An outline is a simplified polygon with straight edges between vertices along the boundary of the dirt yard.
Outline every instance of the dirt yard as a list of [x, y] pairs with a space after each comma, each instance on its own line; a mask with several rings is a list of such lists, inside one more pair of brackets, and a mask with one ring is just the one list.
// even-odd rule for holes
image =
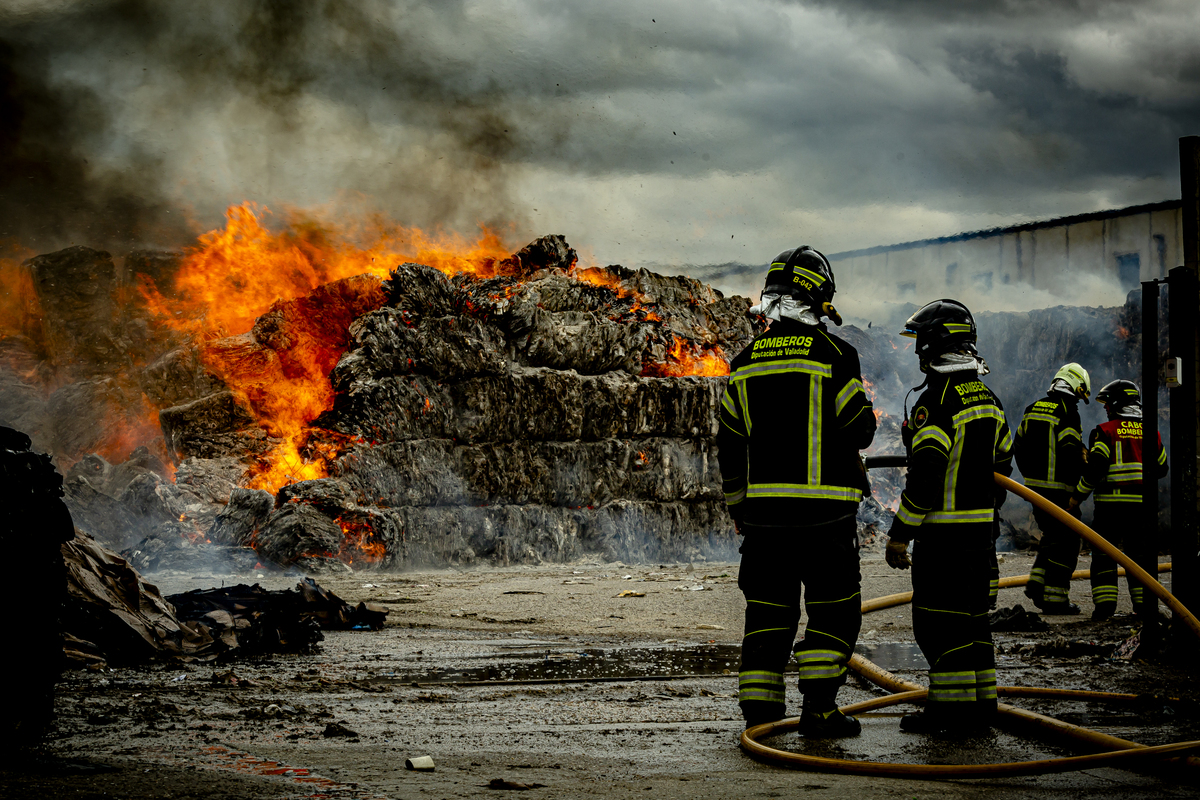
[[[69, 672], [60, 688], [56, 729], [43, 749], [0, 770], [0, 798], [254, 798], [459, 798], [526, 790], [532, 798], [628, 797], [687, 798], [776, 796], [958, 798], [1094, 797], [1098, 791], [1133, 798], [1194, 797], [1194, 769], [1128, 771], [1109, 768], [1033, 778], [935, 781], [796, 772], [756, 762], [738, 749], [742, 726], [736, 703], [737, 652], [743, 611], [736, 564], [629, 565], [591, 562], [526, 568], [317, 576], [318, 582], [348, 601], [371, 600], [391, 609], [385, 630], [327, 633], [319, 652], [204, 665], [156, 664], [141, 668]], [[1013, 700], [1014, 704], [1147, 745], [1200, 738], [1195, 668], [1109, 658], [1113, 646], [1130, 637], [1132, 617], [1092, 623], [1086, 582], [1075, 582], [1071, 599], [1085, 608], [1079, 617], [1049, 617], [1046, 633], [996, 633], [1000, 683], [1154, 694], [1118, 708], [1100, 704]], [[899, 707], [863, 717], [863, 736], [835, 743], [810, 743], [786, 733], [776, 745], [834, 757], [909, 763], [976, 763], [1048, 758], [1072, 752], [999, 729], [980, 740], [945, 742], [898, 732]], [[924, 665], [912, 641], [909, 608], [901, 606], [866, 615], [858, 651], [901, 677], [924, 682]], [[171, 574], [154, 576], [164, 594], [240, 582], [290, 589], [296, 577]], [[863, 557], [864, 599], [908, 591], [908, 575], [889, 569], [878, 555]], [[881, 691], [853, 677], [841, 696], [846, 703], [877, 696]], [[1007, 554], [1001, 567], [1003, 575], [1027, 574], [1032, 558]], [[1029, 605], [1018, 589], [1005, 589], [1000, 606]], [[406, 770], [406, 760], [430, 756], [433, 771]], [[789, 711], [799, 712], [799, 697], [790, 678]]]

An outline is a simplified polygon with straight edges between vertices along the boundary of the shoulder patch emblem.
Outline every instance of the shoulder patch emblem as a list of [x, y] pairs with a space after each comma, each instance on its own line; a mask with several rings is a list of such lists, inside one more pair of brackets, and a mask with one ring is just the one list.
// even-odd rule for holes
[[921, 427], [927, 422], [929, 417], [927, 409], [924, 407], [918, 407], [913, 413], [914, 427], [919, 428]]

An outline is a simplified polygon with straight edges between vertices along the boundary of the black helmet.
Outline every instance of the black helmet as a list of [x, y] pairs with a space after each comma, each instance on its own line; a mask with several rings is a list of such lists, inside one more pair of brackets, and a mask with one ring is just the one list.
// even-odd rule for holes
[[834, 273], [826, 257], [820, 252], [809, 246], [805, 245], [793, 249], [785, 250], [775, 257], [768, 270], [764, 293], [790, 294], [794, 298], [805, 301], [813, 308], [819, 309], [826, 303], [831, 302], [835, 292]]
[[926, 304], [908, 319], [900, 335], [915, 339], [918, 358], [923, 370], [933, 358], [948, 352], [960, 350], [976, 354], [977, 329], [971, 312], [958, 300], [942, 299]]
[[1100, 389], [1096, 396], [1098, 403], [1118, 409], [1134, 406], [1140, 407], [1140, 390], [1136, 384], [1127, 380], [1119, 379], [1110, 382]]

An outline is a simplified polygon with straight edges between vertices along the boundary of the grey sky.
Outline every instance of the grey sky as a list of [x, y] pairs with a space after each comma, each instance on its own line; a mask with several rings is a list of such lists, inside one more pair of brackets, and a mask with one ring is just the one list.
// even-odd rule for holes
[[1200, 4], [1193, 2], [938, 2], [934, 0], [857, 2], [495, 0], [420, 2], [282, 0], [112, 0], [106, 2], [3, 0], [0, 13], [0, 75], [7, 87], [0, 159], [0, 235], [32, 241], [38, 247], [171, 239], [187, 224], [215, 227], [225, 206], [250, 199], [273, 207], [320, 205], [355, 194], [407, 224], [472, 232], [479, 222], [512, 228], [515, 241], [557, 232], [600, 264], [760, 262], [801, 241], [831, 252], [1178, 197], [1177, 139], [1200, 131]]

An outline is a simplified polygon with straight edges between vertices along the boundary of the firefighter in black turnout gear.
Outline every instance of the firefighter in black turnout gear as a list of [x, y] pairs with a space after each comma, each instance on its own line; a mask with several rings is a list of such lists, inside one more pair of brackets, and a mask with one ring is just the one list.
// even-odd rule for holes
[[[897, 514], [890, 530], [886, 553], [887, 564], [898, 569], [912, 568], [912, 612], [914, 636], [930, 666], [928, 698], [923, 712], [903, 716], [900, 729], [910, 732], [951, 732], [987, 725], [997, 708], [995, 661], [988, 616], [990, 579], [995, 556], [992, 524], [1005, 493], [994, 484], [993, 472], [1011, 473], [1011, 437], [999, 399], [979, 379], [988, 369], [976, 352], [977, 329], [968, 308], [954, 300], [938, 300], [923, 306], [908, 320], [902, 334], [915, 339], [920, 368], [926, 375], [925, 389], [904, 424], [910, 465]], [[912, 556], [908, 555], [908, 543], [915, 540]]]
[[[1090, 375], [1080, 364], [1072, 362], [1063, 366], [1055, 375], [1045, 397], [1027, 407], [1015, 434], [1014, 455], [1025, 485], [1065, 510], [1085, 465], [1086, 450], [1083, 445], [1078, 403], [1081, 398], [1087, 404], [1090, 393]], [[1032, 512], [1043, 536], [1024, 592], [1044, 614], [1079, 614], [1080, 608], [1067, 600], [1070, 581], [1078, 561], [1080, 538], [1076, 533], [1035, 504]]]
[[[739, 704], [748, 727], [785, 717], [784, 669], [793, 650], [799, 666], [799, 689], [804, 698], [799, 733], [809, 737], [852, 736], [860, 731], [859, 721], [838, 712], [835, 694], [844, 681], [861, 625], [860, 573], [855, 516], [867, 484], [859, 452], [870, 445], [877, 424], [862, 383], [857, 351], [825, 328], [820, 316], [842, 323], [832, 301], [835, 290], [833, 271], [822, 253], [805, 246], [781, 252], [770, 266], [760, 304], [750, 310], [771, 319], [771, 325], [734, 359], [720, 414], [718, 454], [728, 509], [743, 539], [739, 583], [747, 603], [739, 675]], [[803, 639], [797, 643], [802, 587], [808, 620]]]
[[36, 609], [23, 608], [9, 615], [6, 633], [20, 650], [7, 655], [14, 672], [1, 730], [0, 758], [19, 758], [19, 750], [37, 746], [51, 723], [55, 685], [64, 667], [61, 619], [67, 596], [67, 579], [61, 545], [74, 537], [74, 527], [69, 510], [63, 501], [63, 480], [47, 455], [33, 452], [30, 438], [21, 432], [0, 425], [0, 543], [7, 558], [22, 566], [12, 576], [7, 587], [11, 602], [36, 604]]
[[[1142, 486], [1147, 462], [1150, 476], [1156, 481], [1167, 475], [1168, 465], [1160, 434], [1154, 454], [1143, 453], [1142, 410], [1138, 386], [1129, 380], [1115, 380], [1102, 387], [1095, 399], [1104, 406], [1108, 419], [1090, 432], [1088, 460], [1070, 502], [1072, 511], [1094, 491], [1094, 526], [1097, 533], [1121, 549], [1152, 576], [1157, 574], [1157, 531], [1146, 526], [1142, 512]], [[1093, 619], [1107, 619], [1115, 614], [1118, 598], [1117, 565], [1108, 555], [1098, 551], [1093, 553], [1090, 581], [1094, 606]], [[1157, 622], [1157, 599], [1132, 577], [1126, 577], [1134, 611], [1147, 623]], [[1154, 632], [1143, 628], [1143, 644]]]

